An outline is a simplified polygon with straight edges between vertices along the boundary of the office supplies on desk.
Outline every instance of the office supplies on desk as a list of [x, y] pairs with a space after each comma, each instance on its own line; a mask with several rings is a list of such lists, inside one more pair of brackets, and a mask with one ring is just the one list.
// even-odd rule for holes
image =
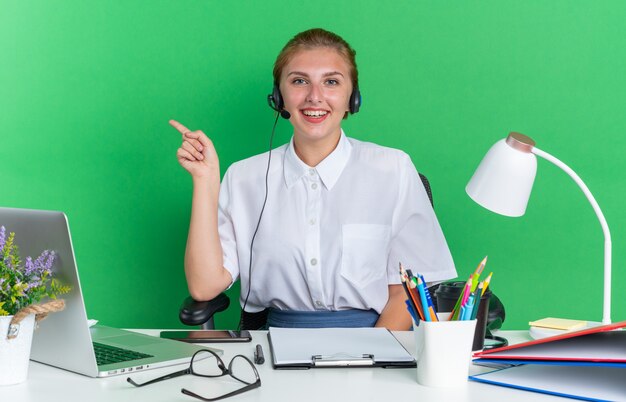
[[21, 250], [30, 255], [36, 250], [45, 249], [54, 250], [58, 258], [52, 269], [61, 282], [71, 286], [71, 291], [64, 297], [66, 304], [65, 310], [51, 315], [39, 323], [39, 327], [34, 333], [31, 351], [31, 359], [49, 365], [93, 377], [103, 377], [189, 362], [193, 354], [202, 348], [197, 346], [98, 325], [89, 328], [67, 218], [63, 212], [53, 211], [0, 208], [0, 224], [16, 232], [25, 240]]
[[273, 367], [277, 369], [330, 367], [356, 367], [360, 366], [379, 367], [415, 367], [415, 359], [386, 328], [281, 328], [270, 327], [268, 336], [272, 357]]
[[579, 330], [581, 329], [595, 327], [601, 325], [599, 322], [591, 322], [576, 320], [553, 318], [549, 317], [539, 320], [529, 322], [529, 334], [534, 339], [539, 339]]
[[538, 320], [529, 322], [530, 326], [560, 330], [565, 330], [569, 331], [573, 330], [582, 329], [587, 325], [586, 321], [566, 319], [548, 317]]
[[405, 270], [401, 262], [399, 265], [399, 272], [403, 286], [409, 302], [407, 305], [409, 312], [416, 322], [418, 316], [420, 320], [431, 321], [437, 321], [437, 316], [432, 299], [423, 276], [418, 274], [414, 276], [410, 269]]
[[[489, 290], [478, 299], [478, 292], [473, 310], [476, 315], [472, 318], [477, 320], [472, 350], [480, 350], [484, 348], [489, 318], [489, 307], [491, 299], [493, 296], [492, 292]], [[459, 281], [443, 282], [435, 293], [438, 307], [440, 312], [450, 312], [454, 306], [467, 282]]]
[[626, 333], [622, 328], [626, 328], [626, 321], [623, 322], [586, 329], [482, 352], [474, 354], [476, 363], [498, 363], [514, 365], [513, 367], [486, 374], [469, 377], [473, 380], [493, 384], [581, 399], [594, 400], [623, 400], [626, 396]]
[[450, 313], [442, 313], [437, 321], [425, 321], [414, 327], [416, 345], [417, 367], [417, 381], [422, 385], [432, 387], [457, 387], [467, 384], [470, 359], [475, 328], [476, 320], [464, 320], [448, 321]]
[[[437, 321], [437, 313], [434, 309], [434, 303], [427, 287], [425, 278], [419, 274], [414, 275], [410, 269], [405, 269], [400, 262], [399, 272], [404, 289], [407, 295], [409, 311], [413, 317], [419, 316], [421, 320], [430, 321]], [[466, 320], [475, 319], [477, 315], [477, 310], [480, 305], [480, 299], [489, 285], [489, 281], [491, 277], [491, 272], [486, 281], [479, 282], [479, 277], [484, 268], [487, 258], [486, 256], [478, 266], [475, 271], [468, 279], [462, 293], [460, 294], [454, 307], [451, 311], [450, 320]], [[417, 292], [412, 291], [417, 287]]]
[[537, 360], [552, 361], [559, 361], [564, 364], [577, 361], [583, 362], [626, 363], [626, 331], [620, 329], [626, 327], [626, 321], [596, 327], [531, 341], [505, 347], [488, 350], [474, 354], [475, 358], [494, 360], [517, 360], [521, 363]]
[[580, 366], [530, 365], [521, 365], [476, 375], [468, 377], [473, 381], [530, 391], [589, 401], [617, 401], [624, 400], [626, 396], [626, 368]]
[[261, 345], [259, 344], [257, 344], [255, 349], [254, 356], [254, 363], [259, 365], [264, 364], [265, 360], [263, 350]]

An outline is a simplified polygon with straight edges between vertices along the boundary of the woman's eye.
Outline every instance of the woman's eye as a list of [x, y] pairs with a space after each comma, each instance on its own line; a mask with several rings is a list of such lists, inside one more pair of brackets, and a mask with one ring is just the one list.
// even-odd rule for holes
[[339, 84], [338, 80], [333, 79], [329, 79], [325, 82], [329, 85], [333, 85], [331, 86], [337, 85]]
[[297, 78], [293, 80], [292, 83], [297, 85], [301, 85], [306, 84], [306, 81], [304, 79], [300, 78]]

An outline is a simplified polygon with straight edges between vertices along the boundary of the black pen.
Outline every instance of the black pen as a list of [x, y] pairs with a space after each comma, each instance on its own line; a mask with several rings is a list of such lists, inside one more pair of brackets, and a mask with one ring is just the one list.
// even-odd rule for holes
[[263, 352], [262, 348], [263, 347], [259, 344], [256, 345], [256, 350], [254, 353], [254, 363], [261, 365], [265, 361]]

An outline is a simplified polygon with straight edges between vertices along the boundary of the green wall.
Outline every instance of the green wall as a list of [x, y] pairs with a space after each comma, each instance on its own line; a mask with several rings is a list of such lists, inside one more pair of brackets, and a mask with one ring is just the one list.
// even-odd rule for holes
[[[613, 234], [613, 321], [626, 320], [625, 271], [626, 121], [626, 3], [622, 1], [399, 1], [383, 6], [380, 1], [256, 2], [192, 1], [0, 0], [0, 206], [64, 210], [69, 216], [89, 316], [109, 325], [128, 327], [178, 327], [177, 308], [187, 293], [182, 264], [190, 208], [191, 180], [174, 158], [181, 137], [166, 123], [172, 117], [213, 137], [224, 171], [232, 162], [266, 150], [274, 116], [264, 100], [271, 87], [272, 62], [284, 43], [298, 31], [319, 26], [340, 33], [358, 50], [363, 110], [344, 124], [349, 136], [405, 150], [432, 182], [436, 208], [461, 277], [467, 277], [484, 255], [490, 255], [487, 270], [494, 271], [493, 288], [508, 308], [505, 329], [526, 328], [529, 320], [552, 316], [600, 320], [601, 316], [603, 241], [601, 229], [591, 208], [573, 181], [550, 163], [540, 159], [535, 187], [526, 216], [516, 219], [499, 216], [482, 209], [465, 195], [464, 187], [488, 147], [514, 130], [534, 137], [539, 147], [569, 164], [586, 181], [604, 212]], [[218, 319], [219, 326], [234, 327], [238, 314], [236, 305]], [[277, 144], [289, 141], [289, 123], [279, 122]]]

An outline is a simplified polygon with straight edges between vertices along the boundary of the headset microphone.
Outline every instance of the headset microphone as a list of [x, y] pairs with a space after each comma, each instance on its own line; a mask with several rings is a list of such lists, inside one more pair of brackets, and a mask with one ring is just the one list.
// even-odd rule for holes
[[280, 113], [281, 117], [283, 117], [283, 118], [288, 120], [288, 118], [289, 120], [291, 116], [290, 114], [287, 110], [283, 109]]

